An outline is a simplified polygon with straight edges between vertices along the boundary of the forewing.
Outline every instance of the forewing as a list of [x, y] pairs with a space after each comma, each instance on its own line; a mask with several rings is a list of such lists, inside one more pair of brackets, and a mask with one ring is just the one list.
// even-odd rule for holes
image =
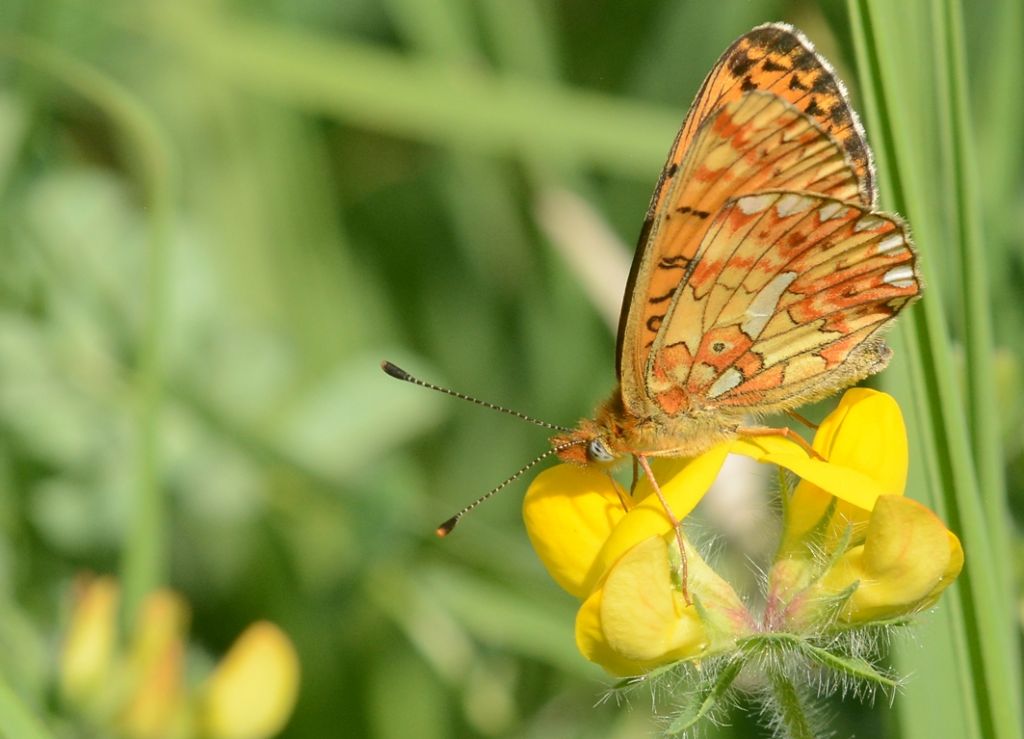
[[769, 92], [783, 99], [813, 119], [815, 123], [840, 144], [850, 161], [858, 182], [859, 201], [872, 208], [875, 203], [874, 169], [871, 152], [858, 117], [850, 105], [845, 87], [835, 74], [831, 66], [804, 35], [787, 24], [774, 23], [756, 27], [736, 40], [718, 60], [703, 83], [672, 148], [666, 168], [652, 203], [652, 213], [666, 194], [665, 183], [673, 166], [681, 164], [701, 124], [709, 114], [725, 104], [755, 90]]
[[694, 258], [695, 267], [672, 301], [654, 347], [655, 352], [645, 380], [650, 400], [669, 416], [696, 407], [783, 410], [826, 395], [882, 368], [889, 355], [876, 336], [900, 310], [920, 293], [915, 253], [904, 224], [893, 216], [872, 212], [859, 204], [807, 192], [765, 191], [729, 200], [713, 219]]

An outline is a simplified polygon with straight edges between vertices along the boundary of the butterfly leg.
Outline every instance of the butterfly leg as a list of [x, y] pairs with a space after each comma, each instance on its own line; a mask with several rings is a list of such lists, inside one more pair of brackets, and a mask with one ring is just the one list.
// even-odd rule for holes
[[813, 430], [817, 430], [820, 426], [814, 423], [802, 415], [794, 411], [786, 411], [786, 415]]
[[687, 606], [692, 604], [688, 591], [688, 570], [686, 550], [682, 534], [681, 521], [676, 518], [663, 494], [646, 457], [642, 455], [634, 455], [634, 461], [642, 467], [670, 522], [680, 551], [681, 559], [679, 574], [682, 587], [682, 593]]
[[637, 457], [634, 454], [632, 461], [632, 480], [630, 488], [630, 496], [633, 497], [635, 493], [635, 490], [639, 480], [639, 466]]
[[748, 427], [739, 427], [736, 431], [739, 435], [752, 437], [763, 436], [781, 436], [800, 445], [812, 457], [824, 461], [828, 461], [818, 452], [801, 436], [791, 429], [786, 427], [779, 428], [764, 426], [750, 426]]

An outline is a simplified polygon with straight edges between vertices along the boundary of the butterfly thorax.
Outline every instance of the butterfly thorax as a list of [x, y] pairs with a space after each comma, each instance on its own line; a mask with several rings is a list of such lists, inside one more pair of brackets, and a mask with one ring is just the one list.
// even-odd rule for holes
[[594, 418], [581, 420], [577, 427], [570, 432], [553, 437], [551, 441], [562, 461], [583, 465], [606, 464], [631, 455], [689, 457], [702, 453], [717, 443], [733, 436], [741, 419], [713, 408], [702, 409], [692, 408], [673, 416], [661, 414], [646, 417], [635, 415], [623, 406], [621, 391], [617, 387], [609, 399], [599, 408]]

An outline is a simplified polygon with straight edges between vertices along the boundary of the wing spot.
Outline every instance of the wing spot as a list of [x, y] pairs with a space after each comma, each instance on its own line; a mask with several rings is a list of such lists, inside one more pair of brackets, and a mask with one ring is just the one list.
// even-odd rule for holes
[[661, 269], [686, 269], [690, 263], [690, 259], [681, 255], [676, 255], [674, 256], [663, 257], [659, 260], [658, 267]]
[[745, 51], [739, 50], [731, 56], [728, 63], [729, 70], [734, 76], [739, 77], [745, 75], [750, 69], [754, 62], [750, 58]]
[[808, 115], [815, 116], [820, 116], [825, 112], [818, 106], [816, 98], [812, 97], [809, 103], [805, 109], [805, 111]]
[[865, 150], [864, 143], [859, 136], [851, 136], [843, 142], [844, 148], [853, 160], [857, 161], [865, 158]]
[[883, 277], [883, 282], [898, 288], [904, 288], [913, 286], [916, 282], [913, 268], [907, 265], [901, 265], [888, 270]]
[[723, 394], [736, 387], [743, 380], [743, 376], [739, 370], [735, 367], [731, 367], [718, 377], [708, 390], [707, 397], [714, 398]]
[[750, 75], [746, 75], [743, 79], [741, 85], [741, 90], [744, 92], [748, 92], [759, 89], [756, 83], [754, 83]]
[[824, 222], [834, 218], [843, 218], [849, 210], [838, 201], [832, 201], [819, 208], [819, 216], [821, 221]]
[[784, 217], [807, 211], [813, 206], [814, 200], [809, 197], [795, 193], [786, 193], [777, 202], [776, 209], [780, 217]]
[[839, 91], [832, 76], [824, 72], [816, 78], [812, 84], [811, 89], [812, 93], [825, 94], [829, 96], [833, 96]]
[[754, 298], [745, 312], [746, 318], [741, 325], [741, 331], [752, 339], [757, 338], [763, 330], [775, 312], [782, 295], [793, 281], [799, 276], [796, 272], [785, 272], [779, 274], [760, 290]]
[[806, 91], [808, 88], [800, 79], [796, 74], [793, 74], [790, 79], [789, 86], [790, 90], [797, 90]]
[[755, 47], [784, 54], [788, 54], [799, 42], [795, 35], [786, 29], [776, 26], [770, 26], [756, 29], [748, 34], [749, 41]]
[[655, 332], [659, 329], [663, 320], [664, 316], [656, 314], [649, 317], [646, 322], [646, 326], [650, 331]]
[[805, 48], [801, 47], [796, 54], [792, 55], [794, 68], [804, 71], [820, 66], [817, 55], [813, 52]]
[[762, 212], [769, 208], [776, 199], [776, 195], [772, 193], [765, 193], [767, 194], [752, 195], [741, 197], [736, 202], [738, 207], [744, 214], [749, 215]]
[[905, 243], [902, 234], [896, 233], [880, 241], [876, 246], [876, 252], [879, 254], [884, 254], [899, 248]]
[[854, 232], [860, 232], [877, 228], [887, 222], [885, 220], [873, 214], [867, 214], [858, 219], [854, 227]]
[[712, 351], [719, 354], [725, 351], [726, 347], [725, 342], [721, 341], [715, 341], [712, 346]]
[[766, 72], [782, 72], [789, 71], [789, 68], [776, 62], [770, 57], [765, 57], [762, 63], [762, 69]]

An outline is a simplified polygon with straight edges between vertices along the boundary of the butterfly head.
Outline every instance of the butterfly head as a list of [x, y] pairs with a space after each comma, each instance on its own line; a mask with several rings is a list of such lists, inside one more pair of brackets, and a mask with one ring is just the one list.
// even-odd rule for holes
[[613, 463], [620, 457], [615, 443], [609, 431], [593, 421], [585, 420], [580, 423], [579, 427], [569, 432], [555, 436], [550, 440], [555, 452], [562, 461], [580, 465], [601, 465]]

